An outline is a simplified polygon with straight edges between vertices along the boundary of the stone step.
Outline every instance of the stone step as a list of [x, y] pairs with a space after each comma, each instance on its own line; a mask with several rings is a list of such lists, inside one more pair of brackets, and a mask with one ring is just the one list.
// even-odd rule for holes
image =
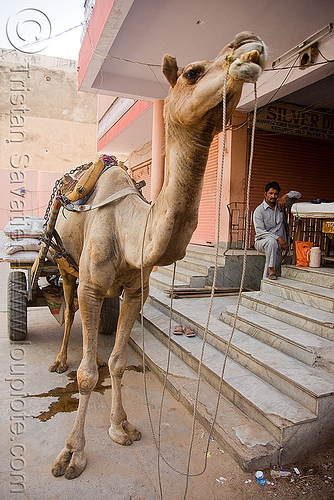
[[[188, 245], [186, 253], [186, 258], [190, 258], [198, 260], [204, 262], [206, 262], [213, 266], [215, 262], [215, 258], [216, 250], [214, 247], [210, 247], [198, 245]], [[225, 266], [225, 257], [223, 254], [223, 249], [219, 249], [218, 262], [218, 266]]]
[[[236, 328], [229, 350], [229, 355], [232, 359], [269, 383], [286, 395], [292, 398], [315, 413], [318, 398], [331, 395], [334, 391], [334, 377], [319, 368], [314, 368], [307, 365], [244, 333]], [[195, 304], [193, 306], [182, 299], [173, 301], [173, 318], [181, 324], [192, 327], [197, 335], [203, 338], [206, 323], [206, 319], [202, 309]], [[219, 320], [219, 313], [211, 315], [210, 322], [210, 327], [207, 337], [207, 343], [213, 347], [224, 353], [231, 336], [231, 327]], [[157, 314], [162, 313], [166, 318], [169, 313], [169, 306], [162, 297], [151, 299], [149, 303], [158, 309]], [[200, 299], [208, 304], [209, 299]]]
[[[175, 276], [176, 280], [185, 283], [191, 287], [197, 288], [201, 288], [206, 285], [206, 281], [207, 273], [202, 273], [196, 272], [177, 266]], [[168, 266], [162, 266], [158, 268], [159, 272], [164, 275], [172, 278], [173, 274], [173, 264]]]
[[[239, 330], [235, 330], [229, 352], [229, 356], [234, 360], [274, 386], [288, 396], [294, 399], [315, 413], [317, 405], [317, 398], [327, 396], [334, 393], [334, 377], [319, 368], [314, 368], [307, 365], [244, 333]], [[202, 307], [209, 303], [209, 299], [201, 299], [204, 303], [201, 307], [195, 299], [186, 300], [173, 300], [173, 318], [183, 325], [192, 327], [198, 336], [203, 337], [207, 320]], [[231, 327], [219, 320], [219, 315], [224, 306], [216, 307], [210, 319], [210, 327], [207, 338], [207, 343], [224, 353], [231, 334]], [[158, 297], [150, 297], [149, 303], [164, 314], [169, 316], [169, 301], [161, 293]], [[218, 296], [216, 300], [217, 304], [227, 302], [224, 297], [220, 302]]]
[[[309, 365], [324, 368], [334, 375], [334, 343], [328, 340], [297, 327], [290, 325], [272, 317], [245, 307], [241, 305], [238, 312], [238, 317], [236, 323], [236, 327], [240, 330], [268, 344], [300, 361]], [[221, 314], [220, 319], [231, 326], [234, 324], [236, 306], [227, 306]]]
[[275, 296], [262, 291], [256, 291], [252, 292], [246, 292], [242, 294], [242, 305], [248, 308], [262, 313], [289, 324], [293, 326], [302, 328], [326, 339], [334, 341], [334, 314], [329, 312], [320, 310], [313, 307], [298, 303], [292, 301], [283, 297]]
[[[170, 289], [172, 284], [172, 274], [171, 276], [164, 274], [160, 272], [161, 268], [160, 266], [157, 271], [151, 273], [150, 278], [150, 288], [153, 287], [163, 291], [166, 290]], [[174, 286], [189, 286], [189, 284], [183, 281], [178, 280], [180, 279], [175, 279]]]
[[284, 298], [329, 312], [334, 313], [334, 290], [315, 285], [308, 283], [304, 283], [282, 277], [277, 280], [262, 279], [261, 284], [261, 290], [276, 296], [284, 297]]
[[[219, 399], [219, 406], [216, 420], [212, 433], [212, 437], [217, 440], [222, 449], [230, 454], [244, 470], [249, 471], [266, 468], [278, 462], [280, 445], [268, 431], [261, 425], [248, 417], [225, 397], [221, 395]], [[197, 385], [197, 373], [171, 351], [166, 386], [170, 393], [192, 413], [196, 397]], [[164, 383], [167, 366], [168, 348], [163, 344], [148, 330], [144, 329], [145, 347], [145, 362], [149, 369]], [[201, 380], [196, 417], [201, 426], [210, 432], [219, 393], [205, 381]], [[130, 344], [135, 351], [142, 356], [142, 337], [140, 324], [136, 322], [131, 333]]]
[[330, 289], [334, 289], [334, 268], [322, 268], [298, 267], [290, 265], [284, 265], [281, 270], [282, 274], [282, 277], [316, 285]]
[[[267, 382], [233, 360], [228, 357], [221, 392], [221, 393], [249, 417], [265, 427], [279, 443], [284, 445], [298, 433], [298, 429], [306, 422], [309, 426], [311, 422], [316, 420], [316, 414], [293, 399], [284, 394]], [[170, 341], [171, 351], [197, 372], [202, 349], [202, 341], [201, 337], [190, 338], [172, 335]], [[203, 362], [201, 369], [201, 377], [217, 390], [219, 386], [221, 374], [225, 356], [222, 352], [206, 343], [204, 351]], [[169, 318], [149, 305], [145, 305], [144, 312], [145, 328], [166, 346], [169, 341], [168, 334]], [[172, 321], [172, 328], [177, 324]], [[137, 343], [142, 346], [141, 339]]]
[[195, 274], [201, 274], [207, 276], [209, 267], [211, 267], [214, 265], [212, 263], [208, 262], [198, 259], [187, 256], [186, 256], [181, 260], [177, 261], [177, 269], [186, 269], [193, 272]]

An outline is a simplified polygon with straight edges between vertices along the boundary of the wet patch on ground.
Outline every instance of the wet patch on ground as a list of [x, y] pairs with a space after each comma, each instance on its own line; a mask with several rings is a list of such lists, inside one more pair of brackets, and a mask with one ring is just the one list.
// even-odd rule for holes
[[[58, 399], [50, 403], [48, 410], [42, 412], [38, 415], [32, 417], [44, 422], [49, 421], [52, 417], [61, 412], [73, 412], [77, 410], [79, 402], [79, 398], [75, 396], [79, 393], [77, 382], [77, 371], [72, 371], [66, 374], [70, 381], [66, 385], [65, 387], [58, 387], [51, 389], [47, 392], [39, 394], [33, 394], [25, 397], [34, 398], [42, 398], [53, 397]], [[99, 378], [93, 392], [97, 392], [103, 395], [106, 390], [111, 388], [111, 384], [103, 385], [106, 379], [110, 378], [109, 370], [108, 367], [101, 367], [99, 370]], [[142, 373], [143, 369], [142, 365], [128, 365], [126, 370]]]
[[[72, 371], [66, 374], [70, 381], [66, 385], [65, 387], [58, 387], [51, 389], [47, 392], [39, 394], [33, 394], [26, 397], [33, 398], [31, 397], [41, 398], [54, 397], [58, 399], [50, 403], [48, 410], [40, 413], [39, 415], [32, 417], [38, 419], [42, 422], [48, 421], [51, 418], [58, 413], [63, 412], [72, 412], [77, 410], [79, 402], [79, 398], [74, 395], [79, 393], [77, 382], [77, 371]], [[110, 377], [108, 367], [101, 367], [99, 370], [99, 378], [94, 391], [103, 394], [106, 390], [111, 388], [111, 385], [103, 385], [106, 379]]]

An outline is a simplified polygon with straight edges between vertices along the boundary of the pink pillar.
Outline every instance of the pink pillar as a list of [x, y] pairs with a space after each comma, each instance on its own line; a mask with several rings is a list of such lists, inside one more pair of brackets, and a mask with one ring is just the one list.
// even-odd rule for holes
[[[246, 202], [247, 174], [247, 149], [248, 145], [247, 132], [247, 123], [239, 129], [227, 131], [226, 143], [225, 160], [223, 168], [223, 182], [222, 203], [220, 233], [220, 243], [223, 247], [229, 240], [229, 216], [227, 204], [234, 202]], [[232, 117], [232, 125], [236, 127], [240, 126], [247, 119], [247, 114], [239, 112], [235, 112]], [[222, 139], [220, 142], [219, 161], [220, 163]], [[221, 168], [219, 162], [219, 169]]]
[[164, 166], [165, 162], [164, 145], [165, 136], [164, 133], [164, 125], [163, 112], [164, 100], [157, 100], [153, 102], [153, 116], [152, 139], [152, 155], [151, 178], [151, 200], [155, 201], [159, 194], [164, 180]]

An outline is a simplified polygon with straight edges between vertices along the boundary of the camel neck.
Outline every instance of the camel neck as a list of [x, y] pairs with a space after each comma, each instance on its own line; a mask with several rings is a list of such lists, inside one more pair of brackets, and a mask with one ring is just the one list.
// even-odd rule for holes
[[148, 226], [146, 252], [148, 260], [161, 265], [166, 265], [182, 258], [185, 254], [186, 248], [197, 225], [198, 215], [198, 209], [201, 197], [204, 175], [210, 144], [212, 140], [211, 134], [207, 133], [203, 134], [192, 130], [186, 130], [179, 128], [166, 135], [166, 175], [162, 189], [151, 211]]

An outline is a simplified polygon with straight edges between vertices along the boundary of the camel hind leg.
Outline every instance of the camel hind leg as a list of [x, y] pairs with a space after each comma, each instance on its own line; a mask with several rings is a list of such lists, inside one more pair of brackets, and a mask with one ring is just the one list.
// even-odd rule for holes
[[76, 281], [76, 277], [70, 274], [63, 269], [59, 267], [60, 271], [63, 281], [63, 287], [65, 302], [65, 324], [63, 340], [60, 352], [58, 354], [54, 363], [49, 367], [49, 371], [54, 372], [61, 373], [67, 370], [67, 352], [70, 333], [74, 318], [75, 313], [74, 300], [75, 289]]
[[[53, 372], [62, 373], [66, 371], [68, 367], [67, 362], [67, 352], [70, 333], [74, 318], [75, 312], [74, 300], [76, 281], [76, 277], [68, 273], [63, 269], [59, 267], [63, 281], [63, 287], [65, 302], [65, 323], [63, 339], [61, 349], [56, 358], [55, 362], [49, 367], [49, 371]], [[97, 367], [105, 367], [107, 363], [97, 354], [96, 357]]]

